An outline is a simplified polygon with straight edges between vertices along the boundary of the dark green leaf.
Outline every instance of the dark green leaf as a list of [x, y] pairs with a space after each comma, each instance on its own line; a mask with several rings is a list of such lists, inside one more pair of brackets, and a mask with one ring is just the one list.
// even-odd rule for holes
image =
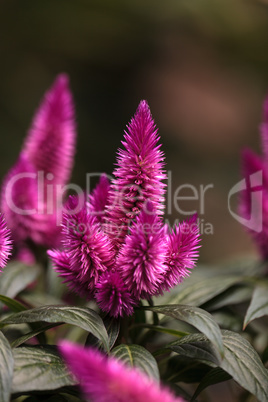
[[28, 266], [20, 262], [16, 261], [8, 264], [3, 271], [1, 275], [0, 288], [0, 294], [13, 298], [14, 297], [23, 290], [34, 281], [35, 281], [40, 273], [40, 267], [36, 265], [32, 266]]
[[202, 334], [190, 334], [173, 342], [169, 344], [164, 348], [154, 353], [156, 355], [163, 353], [168, 349], [169, 349], [181, 356], [189, 358], [194, 359], [194, 361], [206, 364], [212, 367], [220, 366], [220, 359], [218, 355], [212, 345], [210, 341]]
[[244, 322], [244, 328], [252, 321], [257, 318], [259, 318], [265, 315], [268, 315], [268, 286], [259, 286], [254, 290], [251, 302], [247, 311]]
[[76, 383], [72, 377], [69, 374], [64, 363], [58, 354], [55, 348], [47, 346], [45, 347], [34, 346], [32, 347], [21, 347], [13, 350], [14, 358], [14, 374], [12, 388], [12, 393], [20, 393], [32, 391], [40, 391], [57, 389], [66, 386], [74, 385]]
[[138, 328], [144, 328], [149, 329], [153, 331], [159, 332], [174, 336], [179, 337], [185, 336], [189, 334], [189, 333], [176, 330], [161, 326], [157, 326], [152, 324], [138, 324], [133, 326], [133, 327]]
[[145, 309], [177, 319], [186, 322], [191, 325], [198, 329], [200, 332], [204, 333], [217, 349], [222, 356], [224, 352], [221, 334], [220, 328], [211, 315], [207, 312], [197, 307], [181, 305], [168, 305], [164, 306], [145, 307]]
[[0, 301], [8, 307], [14, 312], [18, 312], [25, 311], [27, 308], [17, 301], [6, 296], [0, 294]]
[[50, 323], [65, 323], [77, 326], [93, 334], [94, 336], [102, 341], [104, 346], [107, 351], [109, 350], [108, 337], [104, 324], [99, 315], [91, 309], [87, 308], [81, 308], [69, 306], [45, 306], [32, 309], [11, 315], [0, 322], [0, 325], [27, 323], [33, 323], [42, 321]]
[[171, 296], [168, 300], [168, 304], [178, 304], [182, 303], [185, 305], [195, 306], [199, 306], [210, 300], [224, 291], [231, 286], [239, 282], [242, 278], [239, 276], [223, 276], [207, 278], [205, 280], [201, 280], [197, 282], [184, 287], [179, 293], [174, 296]]
[[214, 298], [203, 305], [201, 306], [206, 310], [210, 310], [208, 311], [220, 309], [225, 306], [228, 306], [237, 304], [250, 300], [252, 293], [252, 287], [246, 286], [236, 285], [238, 286], [233, 286], [229, 288], [224, 292]]
[[180, 355], [176, 355], [171, 357], [167, 360], [167, 365], [165, 373], [163, 377], [165, 382], [174, 383], [178, 382], [193, 383], [200, 382], [203, 378], [211, 369], [208, 365], [194, 361], [191, 359]]
[[226, 381], [232, 378], [230, 375], [220, 368], [216, 366], [216, 368], [211, 369], [204, 377], [201, 381], [196, 390], [191, 400], [192, 401], [194, 401], [201, 392], [206, 388], [211, 385]]
[[150, 377], [155, 379], [159, 381], [159, 373], [157, 364], [155, 359], [146, 349], [141, 346], [137, 345], [128, 345], [122, 344], [113, 349], [112, 354], [117, 358], [121, 360], [126, 364], [130, 365], [132, 367], [136, 367], [138, 368]]
[[8, 341], [0, 330], [0, 398], [1, 402], [9, 402], [10, 398], [10, 394], [12, 382], [13, 372], [13, 366], [14, 364], [12, 351]]
[[36, 336], [45, 331], [60, 325], [59, 323], [52, 323], [54, 324], [46, 325], [42, 325], [42, 323], [39, 327], [37, 323], [36, 326], [36, 327], [33, 331], [29, 332], [13, 341], [11, 345], [13, 349], [14, 348], [17, 347], [24, 343], [28, 340]]
[[257, 397], [261, 401], [268, 401], [268, 372], [261, 361], [257, 353], [248, 341], [236, 333], [224, 330], [222, 332], [225, 351], [224, 357], [220, 362], [213, 348], [209, 343], [206, 337], [201, 334], [193, 334], [177, 340], [166, 346], [166, 348], [182, 355], [190, 357], [201, 362], [209, 364], [213, 367], [217, 366], [221, 368], [243, 387]]
[[[120, 326], [120, 320], [113, 317], [107, 316], [103, 319], [103, 320], [105, 327], [107, 331], [109, 342], [109, 347], [111, 350], [116, 341], [119, 334]], [[86, 344], [97, 348], [101, 348], [102, 346], [100, 340], [95, 337], [91, 332], [87, 337]]]

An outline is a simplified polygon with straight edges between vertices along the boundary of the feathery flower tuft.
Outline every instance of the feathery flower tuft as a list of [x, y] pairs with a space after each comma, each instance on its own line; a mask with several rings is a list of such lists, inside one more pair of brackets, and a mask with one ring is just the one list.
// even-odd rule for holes
[[188, 221], [184, 221], [177, 226], [167, 236], [167, 250], [166, 263], [167, 269], [164, 275], [164, 280], [159, 289], [160, 293], [164, 290], [168, 290], [181, 282], [185, 277], [189, 275], [189, 270], [194, 268], [198, 256], [198, 252], [200, 237], [199, 229], [197, 223], [197, 215], [193, 215]]
[[80, 346], [74, 345], [64, 340], [60, 345], [59, 348], [70, 370], [77, 378], [84, 394], [87, 399], [93, 402], [121, 402], [125, 401], [138, 402], [183, 402], [183, 399], [176, 397], [167, 389], [160, 386], [156, 381], [137, 369], [127, 366], [120, 361], [112, 357], [108, 358], [95, 349], [84, 349]]
[[102, 174], [100, 178], [99, 182], [93, 191], [89, 196], [89, 210], [92, 215], [96, 216], [99, 222], [103, 224], [105, 217], [105, 209], [107, 205], [108, 201], [108, 196], [110, 188], [110, 183], [106, 175]]
[[133, 308], [134, 303], [133, 298], [125, 285], [118, 272], [108, 272], [106, 271], [100, 278], [96, 286], [97, 291], [95, 296], [100, 308], [104, 311], [115, 317], [121, 316], [132, 315], [134, 311]]
[[[62, 234], [64, 238], [63, 243], [64, 249], [69, 256], [71, 269], [76, 272], [79, 289], [83, 283], [85, 290], [95, 291], [94, 290], [100, 275], [108, 269], [111, 268], [114, 263], [115, 257], [115, 251], [110, 239], [102, 232], [101, 227], [96, 218], [88, 213], [88, 210], [86, 202], [79, 211], [73, 214], [67, 213], [63, 214]], [[76, 201], [74, 197], [69, 197], [69, 203], [75, 205]]]
[[6, 222], [2, 214], [0, 214], [0, 272], [6, 265], [8, 260], [10, 255], [11, 255], [12, 244], [11, 237], [11, 233], [9, 229], [7, 227]]
[[146, 101], [141, 101], [134, 117], [127, 128], [122, 143], [125, 149], [118, 149], [117, 167], [114, 171], [115, 178], [112, 183], [107, 211], [108, 218], [107, 220], [108, 228], [107, 232], [115, 239], [116, 243], [122, 243], [128, 231], [129, 226], [142, 209], [145, 201], [150, 200], [152, 203], [157, 214], [163, 214], [164, 203], [165, 184], [161, 181], [166, 179], [166, 174], [164, 170], [164, 154], [160, 149], [161, 145], [157, 145], [159, 138], [156, 127], [151, 115], [149, 107]]
[[74, 111], [72, 97], [68, 85], [68, 77], [63, 74], [58, 76], [53, 86], [46, 94], [33, 120], [32, 126], [29, 132], [17, 162], [7, 175], [4, 181], [1, 196], [1, 209], [6, 215], [7, 222], [14, 236], [15, 245], [19, 248], [20, 244], [28, 241], [46, 246], [57, 246], [60, 234], [58, 223], [59, 216], [58, 205], [61, 200], [61, 194], [57, 194], [56, 185], [65, 185], [69, 178], [73, 162], [74, 150], [76, 137], [74, 121]]
[[165, 264], [166, 254], [165, 228], [160, 221], [158, 216], [153, 210], [153, 204], [148, 202], [130, 229], [130, 234], [126, 237], [125, 242], [120, 249], [117, 261], [117, 269], [125, 284], [137, 299], [141, 298], [146, 298], [157, 293], [158, 288], [163, 279], [163, 276], [167, 268]]

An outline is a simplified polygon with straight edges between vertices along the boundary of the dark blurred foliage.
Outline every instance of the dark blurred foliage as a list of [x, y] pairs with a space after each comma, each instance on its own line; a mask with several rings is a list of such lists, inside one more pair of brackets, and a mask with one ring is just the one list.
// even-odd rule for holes
[[[159, 129], [167, 159], [167, 169], [172, 171], [174, 188], [187, 182], [196, 186], [213, 184], [214, 188], [207, 191], [205, 201], [205, 214], [202, 218], [213, 225], [214, 235], [203, 235], [202, 259], [207, 261], [226, 257], [253, 248], [244, 230], [229, 214], [227, 206], [228, 191], [240, 178], [239, 156], [241, 147], [248, 145], [259, 151], [258, 127], [261, 119], [262, 104], [268, 85], [268, 1], [246, 0], [166, 0], [129, 1], [117, 0], [42, 0], [1, 0], [0, 5], [0, 144], [1, 160], [0, 169], [2, 177], [17, 158], [25, 133], [41, 97], [59, 72], [65, 71], [69, 74], [76, 104], [78, 129], [78, 147], [72, 180], [84, 187], [86, 172], [112, 171], [116, 153], [126, 124], [134, 113], [140, 99], [147, 99]], [[198, 202], [189, 201], [180, 205], [189, 211], [200, 208]], [[172, 219], [182, 217], [173, 211]]]

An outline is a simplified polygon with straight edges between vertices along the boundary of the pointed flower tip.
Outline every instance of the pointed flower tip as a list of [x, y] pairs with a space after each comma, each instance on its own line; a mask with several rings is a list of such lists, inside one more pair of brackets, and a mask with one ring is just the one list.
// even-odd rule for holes
[[145, 100], [141, 100], [136, 111], [134, 119], [138, 119], [143, 117], [148, 119], [149, 120], [153, 120], [152, 117], [151, 111], [148, 102]]
[[69, 86], [69, 76], [68, 74], [63, 72], [63, 73], [58, 74], [58, 75], [55, 80], [54, 83], [55, 86], [56, 84], [62, 87], [66, 87], [65, 88]]

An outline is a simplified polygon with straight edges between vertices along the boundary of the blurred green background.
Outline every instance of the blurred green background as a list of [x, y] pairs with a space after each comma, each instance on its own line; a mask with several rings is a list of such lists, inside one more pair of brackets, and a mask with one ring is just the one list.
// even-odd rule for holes
[[[181, 184], [189, 183], [199, 189], [200, 185], [214, 185], [206, 194], [202, 222], [213, 226], [213, 234], [203, 236], [201, 261], [214, 261], [255, 249], [241, 225], [230, 214], [227, 207], [228, 192], [240, 178], [240, 149], [247, 145], [260, 152], [258, 129], [262, 114], [262, 103], [268, 88], [268, 1], [247, 0], [149, 0], [145, 1], [99, 0], [23, 0], [1, 0], [0, 5], [0, 131], [1, 179], [16, 159], [33, 114], [44, 92], [52, 83], [57, 74], [64, 71], [69, 74], [76, 105], [78, 129], [78, 144], [72, 181], [84, 187], [86, 172], [112, 172], [116, 153], [126, 124], [134, 113], [140, 100], [147, 99], [159, 130], [166, 155], [167, 169], [171, 171], [173, 191]], [[200, 212], [200, 203], [196, 201], [181, 202], [181, 208], [188, 211], [196, 209]], [[183, 217], [173, 209], [171, 220]], [[232, 207], [235, 212], [237, 202], [234, 197]]]

